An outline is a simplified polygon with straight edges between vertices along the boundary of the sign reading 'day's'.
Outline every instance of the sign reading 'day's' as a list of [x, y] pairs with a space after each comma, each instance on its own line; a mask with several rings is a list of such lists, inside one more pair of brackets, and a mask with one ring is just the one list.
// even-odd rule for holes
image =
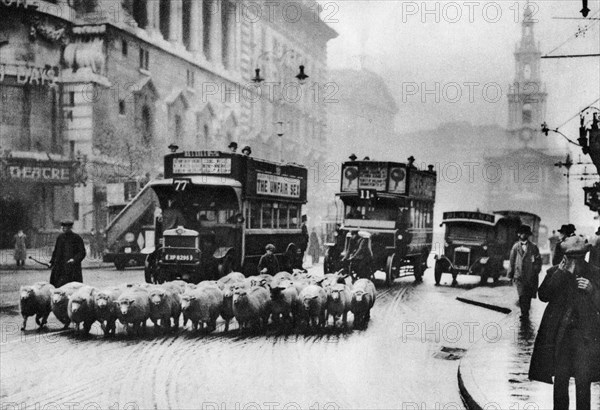
[[300, 198], [300, 180], [295, 178], [285, 177], [270, 174], [258, 173], [257, 178], [256, 193], [260, 195], [280, 196], [285, 197], [296, 198]]
[[173, 161], [173, 174], [185, 174], [189, 175], [194, 174], [231, 174], [231, 158], [175, 158]]

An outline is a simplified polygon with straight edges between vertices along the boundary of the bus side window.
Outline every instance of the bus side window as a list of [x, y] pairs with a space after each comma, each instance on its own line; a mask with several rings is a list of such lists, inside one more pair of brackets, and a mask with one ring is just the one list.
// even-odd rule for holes
[[260, 229], [261, 227], [260, 203], [254, 202], [252, 202], [250, 206], [250, 228], [253, 229]]
[[295, 205], [290, 205], [289, 210], [289, 228], [293, 229], [297, 229], [300, 227], [299, 208]]
[[268, 203], [262, 203], [262, 228], [267, 229], [269, 229], [273, 228], [273, 211], [272, 204]]
[[279, 205], [279, 209], [278, 228], [281, 229], [288, 229], [288, 205], [284, 203], [280, 203]]

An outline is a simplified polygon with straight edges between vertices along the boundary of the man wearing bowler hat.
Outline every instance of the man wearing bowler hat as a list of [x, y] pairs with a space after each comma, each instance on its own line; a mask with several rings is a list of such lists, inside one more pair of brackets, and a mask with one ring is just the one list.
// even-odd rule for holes
[[85, 258], [86, 254], [84, 243], [81, 237], [72, 231], [73, 221], [67, 220], [61, 222], [62, 233], [57, 238], [50, 264], [52, 270], [50, 279], [50, 283], [55, 287], [59, 287], [67, 283], [75, 281], [82, 282], [82, 274], [81, 261]]
[[519, 304], [521, 312], [521, 319], [526, 321], [529, 317], [529, 311], [531, 304], [531, 299], [536, 298], [538, 286], [538, 279], [542, 264], [540, 253], [538, 247], [528, 239], [532, 234], [531, 228], [527, 225], [523, 225], [518, 228], [517, 234], [519, 239], [513, 246], [510, 253], [510, 265], [508, 275], [511, 283], [516, 282], [519, 299]]
[[572, 224], [567, 224], [560, 226], [562, 227], [558, 230], [559, 236], [559, 241], [556, 246], [552, 260], [552, 265], [558, 265], [562, 260], [564, 256], [564, 253], [562, 249], [561, 245], [566, 239], [575, 235], [576, 227]]
[[229, 150], [230, 148], [231, 153], [237, 153], [238, 145], [236, 142], [230, 142], [230, 144], [228, 146]]

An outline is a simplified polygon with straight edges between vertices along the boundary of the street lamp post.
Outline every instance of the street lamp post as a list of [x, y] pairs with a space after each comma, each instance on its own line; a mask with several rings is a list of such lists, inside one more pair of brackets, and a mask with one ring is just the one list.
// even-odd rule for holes
[[556, 167], [561, 168], [566, 168], [567, 184], [567, 221], [571, 220], [570, 219], [570, 170], [573, 164], [573, 162], [569, 154], [568, 153], [564, 162], [558, 162], [554, 164]]

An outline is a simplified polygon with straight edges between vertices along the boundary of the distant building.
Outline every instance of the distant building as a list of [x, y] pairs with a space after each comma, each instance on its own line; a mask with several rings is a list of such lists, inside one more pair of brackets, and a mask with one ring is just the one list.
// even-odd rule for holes
[[[327, 41], [338, 34], [317, 17], [320, 8], [314, 0], [267, 5], [264, 1], [247, 3], [229, 0], [91, 0], [41, 0], [0, 2], [2, 21], [0, 28], [0, 148], [2, 167], [0, 209], [19, 209], [19, 226], [52, 234], [62, 218], [75, 218], [75, 231], [102, 230], [110, 216], [127, 204], [141, 184], [162, 173], [162, 157], [171, 142], [183, 149], [225, 149], [231, 140], [252, 146], [253, 155], [269, 159], [292, 161], [310, 166], [314, 161], [324, 162], [326, 147], [326, 105], [310, 93], [325, 85], [327, 77]], [[300, 65], [304, 65], [309, 82], [301, 87], [296, 78]], [[258, 67], [265, 81], [257, 86], [252, 80]], [[283, 137], [277, 136], [276, 123], [282, 123]], [[2, 226], [1, 231], [17, 230], [18, 226]], [[298, 11], [291, 17], [282, 10]]]
[[373, 159], [405, 161], [408, 156], [394, 159], [389, 157], [389, 148], [397, 145], [397, 136], [395, 132], [395, 123], [398, 107], [384, 79], [377, 74], [364, 68], [358, 69], [346, 69], [330, 70], [326, 101], [328, 120], [328, 162], [321, 164], [318, 170], [319, 179], [326, 181], [324, 195], [327, 199], [326, 204], [327, 215], [323, 219], [334, 225], [335, 219], [341, 217], [341, 202], [335, 200], [335, 194], [340, 188], [341, 163], [347, 160], [349, 155], [354, 154], [360, 159], [367, 157]]
[[509, 114], [507, 132], [506, 147], [500, 151], [487, 150], [485, 159], [487, 168], [490, 172], [487, 194], [487, 208], [491, 210], [515, 210], [531, 212], [541, 217], [541, 225], [540, 242], [544, 242], [545, 235], [569, 221], [567, 198], [567, 180], [562, 171], [553, 165], [565, 159], [566, 152], [557, 152], [556, 148], [549, 145], [549, 138], [541, 133], [541, 124], [545, 121], [547, 93], [540, 76], [541, 53], [539, 44], [535, 42], [534, 29], [534, 20], [531, 16], [532, 10], [527, 6], [521, 26], [522, 36], [515, 52], [516, 72], [511, 91], [508, 96]]

